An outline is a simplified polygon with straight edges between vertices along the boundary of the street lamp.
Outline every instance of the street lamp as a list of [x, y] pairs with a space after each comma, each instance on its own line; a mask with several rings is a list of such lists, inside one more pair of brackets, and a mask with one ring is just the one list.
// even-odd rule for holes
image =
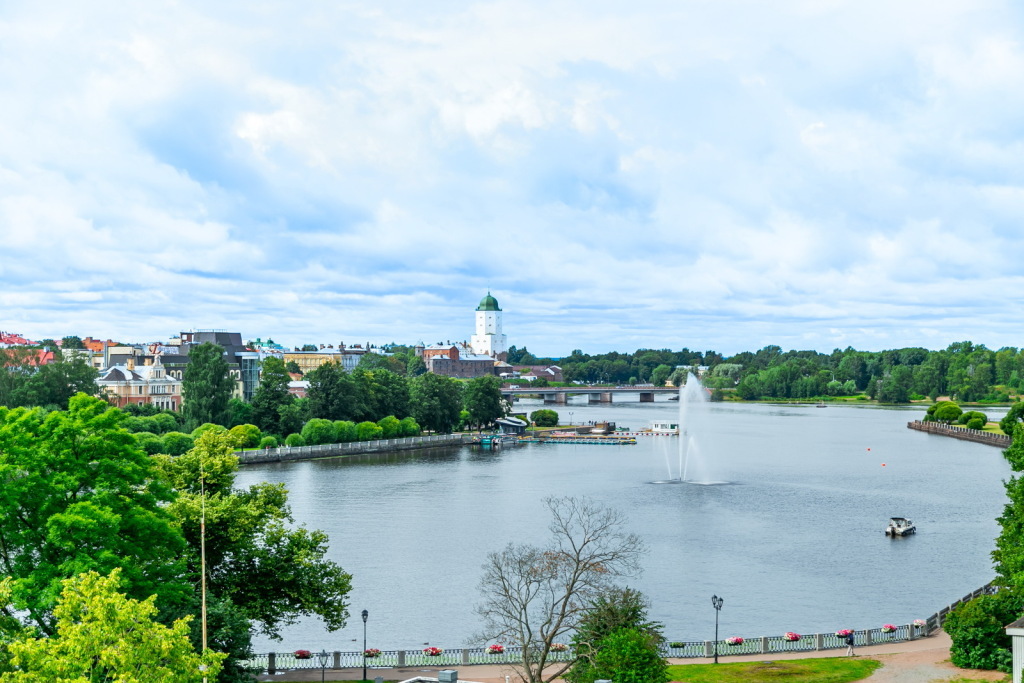
[[362, 680], [365, 681], [367, 680], [366, 667], [366, 625], [368, 618], [368, 610], [364, 609], [361, 613], [361, 615], [364, 627], [363, 652], [363, 665]]
[[326, 652], [326, 650], [322, 650], [321, 652], [316, 655], [317, 659], [321, 666], [322, 672], [322, 677], [321, 679], [323, 683], [325, 679], [325, 671], [329, 657], [329, 653]]
[[575, 414], [571, 411], [569, 412], [570, 420], [570, 426], [574, 425], [573, 424], [573, 414]]
[[718, 664], [718, 654], [717, 650], [718, 640], [718, 631], [719, 613], [722, 607], [724, 600], [716, 595], [713, 595], [712, 600], [712, 604], [716, 612], [715, 623], [714, 654], [714, 663]]

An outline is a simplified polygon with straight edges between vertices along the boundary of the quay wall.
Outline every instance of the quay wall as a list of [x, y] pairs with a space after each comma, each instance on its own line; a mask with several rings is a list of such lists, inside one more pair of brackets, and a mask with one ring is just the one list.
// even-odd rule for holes
[[925, 422], [916, 420], [908, 423], [908, 428], [928, 433], [951, 437], [962, 440], [994, 446], [1001, 448], [1008, 448], [1012, 442], [1011, 436], [997, 434], [935, 422]]
[[235, 452], [241, 465], [260, 463], [294, 461], [331, 457], [386, 453], [398, 451], [451, 446], [460, 446], [471, 441], [474, 435], [469, 434], [448, 434], [354, 442], [309, 446], [243, 450]]

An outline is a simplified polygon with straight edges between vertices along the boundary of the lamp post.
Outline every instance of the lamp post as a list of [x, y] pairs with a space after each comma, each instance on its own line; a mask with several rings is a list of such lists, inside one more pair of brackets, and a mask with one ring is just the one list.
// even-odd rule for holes
[[571, 411], [569, 412], [570, 420], [570, 426], [574, 425], [573, 424], [573, 417], [574, 413]]
[[366, 626], [368, 618], [368, 610], [364, 609], [361, 613], [361, 615], [364, 627], [363, 652], [363, 665], [362, 680], [365, 681], [367, 680], [366, 667]]
[[317, 659], [321, 666], [322, 672], [322, 677], [321, 679], [323, 683], [325, 679], [325, 671], [329, 656], [325, 649], [316, 655]]
[[716, 595], [713, 595], [712, 600], [712, 604], [716, 612], [715, 621], [714, 653], [714, 663], [718, 664], [718, 654], [717, 650], [718, 638], [718, 631], [719, 613], [722, 607], [724, 600]]

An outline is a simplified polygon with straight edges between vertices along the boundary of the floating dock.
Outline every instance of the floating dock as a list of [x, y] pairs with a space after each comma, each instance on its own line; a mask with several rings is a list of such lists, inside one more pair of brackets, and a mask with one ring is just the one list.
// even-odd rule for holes
[[545, 437], [534, 437], [532, 436], [520, 437], [520, 442], [529, 443], [585, 444], [606, 445], [636, 445], [637, 441], [634, 437], [630, 436], [598, 435], [580, 435], [570, 436], [554, 435]]

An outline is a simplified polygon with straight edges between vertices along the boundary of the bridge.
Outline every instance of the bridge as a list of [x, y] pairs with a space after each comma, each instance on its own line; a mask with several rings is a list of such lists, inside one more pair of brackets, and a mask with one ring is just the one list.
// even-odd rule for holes
[[526, 387], [514, 389], [506, 386], [501, 389], [503, 397], [510, 399], [516, 396], [540, 396], [546, 404], [566, 405], [570, 395], [587, 395], [589, 404], [612, 403], [616, 395], [621, 397], [625, 394], [639, 394], [639, 402], [654, 402], [656, 394], [665, 394], [678, 396], [679, 389], [675, 387], [585, 387], [581, 386], [571, 387]]

